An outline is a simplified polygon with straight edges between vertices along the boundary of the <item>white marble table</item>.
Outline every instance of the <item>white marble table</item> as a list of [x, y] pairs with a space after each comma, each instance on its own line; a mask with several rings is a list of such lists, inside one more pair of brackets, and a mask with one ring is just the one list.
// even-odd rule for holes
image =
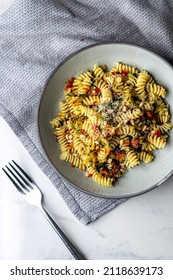
[[[28, 153], [2, 118], [0, 118], [0, 129], [1, 133], [0, 142], [0, 168], [14, 157], [33, 177], [41, 187], [45, 196], [45, 203], [52, 216], [81, 251], [85, 255], [87, 259], [114, 260], [119, 259], [123, 260], [146, 259], [173, 259], [173, 176], [160, 186], [151, 192], [138, 197], [132, 198], [117, 208], [106, 214], [93, 223], [86, 226], [80, 223], [72, 214], [54, 187], [36, 165]], [[11, 259], [18, 260], [28, 259], [41, 260], [59, 260], [72, 259], [70, 254], [61, 241], [38, 210], [29, 206], [15, 189], [0, 169], [0, 260], [7, 260]], [[11, 5], [14, 0], [0, 0], [0, 13], [4, 12]]]

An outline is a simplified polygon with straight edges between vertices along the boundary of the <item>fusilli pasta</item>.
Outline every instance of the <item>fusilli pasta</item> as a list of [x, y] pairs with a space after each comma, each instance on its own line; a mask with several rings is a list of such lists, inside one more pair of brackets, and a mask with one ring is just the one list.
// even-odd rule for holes
[[140, 162], [149, 163], [154, 160], [154, 150], [164, 148], [168, 139], [168, 133], [173, 125], [170, 121], [170, 114], [169, 107], [165, 100], [166, 92], [164, 87], [156, 83], [155, 79], [145, 70], [140, 71], [135, 67], [118, 62], [110, 71], [106, 65], [94, 65], [93, 69], [82, 73], [75, 77], [71, 77], [66, 83], [64, 90], [65, 101], [59, 103], [60, 110], [56, 117], [51, 120], [50, 123], [54, 130], [54, 134], [60, 146], [61, 152], [60, 158], [83, 171], [97, 183], [106, 187], [112, 187], [114, 181], [125, 173], [128, 169], [137, 166]]

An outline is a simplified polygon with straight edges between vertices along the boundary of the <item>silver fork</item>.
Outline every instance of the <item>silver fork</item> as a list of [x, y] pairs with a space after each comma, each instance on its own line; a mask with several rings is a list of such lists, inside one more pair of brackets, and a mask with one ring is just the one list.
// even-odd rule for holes
[[27, 173], [13, 160], [12, 159], [12, 163], [10, 163], [3, 168], [2, 169], [12, 182], [20, 193], [21, 193], [28, 203], [39, 208], [48, 221], [64, 243], [73, 256], [76, 260], [83, 260], [86, 258], [81, 254], [79, 252], [67, 237], [61, 229], [55, 222], [48, 213], [45, 209], [42, 204], [42, 200], [43, 196], [40, 190], [33, 180], [29, 177]]

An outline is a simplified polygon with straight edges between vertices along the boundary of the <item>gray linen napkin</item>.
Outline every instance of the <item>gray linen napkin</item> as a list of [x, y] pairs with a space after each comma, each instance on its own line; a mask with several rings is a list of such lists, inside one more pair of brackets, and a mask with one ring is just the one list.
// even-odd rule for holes
[[40, 146], [37, 133], [37, 112], [40, 98], [45, 82], [54, 68], [68, 55], [81, 48], [94, 43], [117, 41], [136, 44], [154, 51], [171, 62], [173, 62], [173, 37], [172, 33], [173, 19], [173, 2], [164, 0], [152, 1], [126, 0], [122, 1], [106, 0], [97, 1], [89, 0], [75, 0], [71, 1], [65, 0], [17, 0], [0, 18], [0, 113], [10, 125], [30, 154], [43, 171], [52, 181], [75, 216], [82, 222], [86, 224], [92, 221], [125, 201], [124, 199], [103, 199], [90, 196], [75, 189], [62, 179], [52, 168], [40, 152]]

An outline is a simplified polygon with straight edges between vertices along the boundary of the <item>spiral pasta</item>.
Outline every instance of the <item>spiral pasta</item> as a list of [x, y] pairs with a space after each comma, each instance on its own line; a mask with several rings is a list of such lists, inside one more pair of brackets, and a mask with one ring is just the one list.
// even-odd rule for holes
[[115, 70], [115, 72], [123, 73], [123, 71], [127, 71], [128, 73], [137, 74], [138, 74], [138, 69], [136, 67], [128, 65], [126, 65], [122, 63], [117, 62], [115, 68], [111, 70]]
[[71, 154], [68, 152], [63, 152], [60, 157], [61, 159], [70, 163], [74, 166], [79, 168], [81, 170], [85, 170], [86, 168], [86, 167], [83, 163], [81, 159], [77, 156], [75, 156]]
[[93, 180], [99, 184], [107, 187], [111, 187], [112, 185], [113, 179], [112, 179], [108, 177], [106, 177], [100, 174], [99, 173], [95, 168], [89, 167], [87, 171], [87, 174], [93, 178]]
[[148, 73], [145, 71], [143, 71], [139, 73], [136, 84], [136, 91], [138, 94], [139, 99], [144, 100], [147, 98], [147, 94], [145, 90], [146, 85], [149, 77]]
[[139, 164], [140, 161], [138, 156], [137, 152], [133, 151], [135, 150], [131, 150], [128, 152], [127, 153], [126, 166], [130, 168], [134, 167], [135, 165]]
[[163, 98], [165, 98], [165, 88], [161, 86], [154, 83], [149, 83], [145, 85], [147, 86], [146, 87], [147, 91], [155, 94], [162, 97]]
[[113, 183], [120, 177], [127, 172], [128, 168], [134, 168], [142, 162], [147, 165], [155, 159], [154, 151], [158, 149], [164, 148], [168, 140], [168, 134], [173, 125], [170, 120], [171, 117], [169, 107], [165, 100], [166, 92], [164, 87], [156, 83], [155, 79], [148, 71], [144, 70], [140, 71], [137, 67], [118, 62], [109, 70], [106, 65], [94, 65], [93, 69], [81, 73], [76, 77], [71, 77], [66, 83], [64, 90], [65, 101], [59, 103], [59, 112], [50, 122], [61, 151], [60, 159], [69, 163], [74, 167], [86, 172], [86, 176], [90, 177], [95, 182], [106, 187], [112, 187]]
[[144, 163], [148, 163], [151, 162], [154, 158], [153, 154], [146, 151], [142, 151], [139, 155], [139, 158], [140, 160], [146, 162]]
[[163, 137], [155, 135], [157, 134], [152, 135], [154, 134], [149, 134], [148, 137], [148, 141], [152, 144], [157, 148], [160, 149], [160, 148], [164, 148], [164, 147], [166, 144], [166, 139]]

